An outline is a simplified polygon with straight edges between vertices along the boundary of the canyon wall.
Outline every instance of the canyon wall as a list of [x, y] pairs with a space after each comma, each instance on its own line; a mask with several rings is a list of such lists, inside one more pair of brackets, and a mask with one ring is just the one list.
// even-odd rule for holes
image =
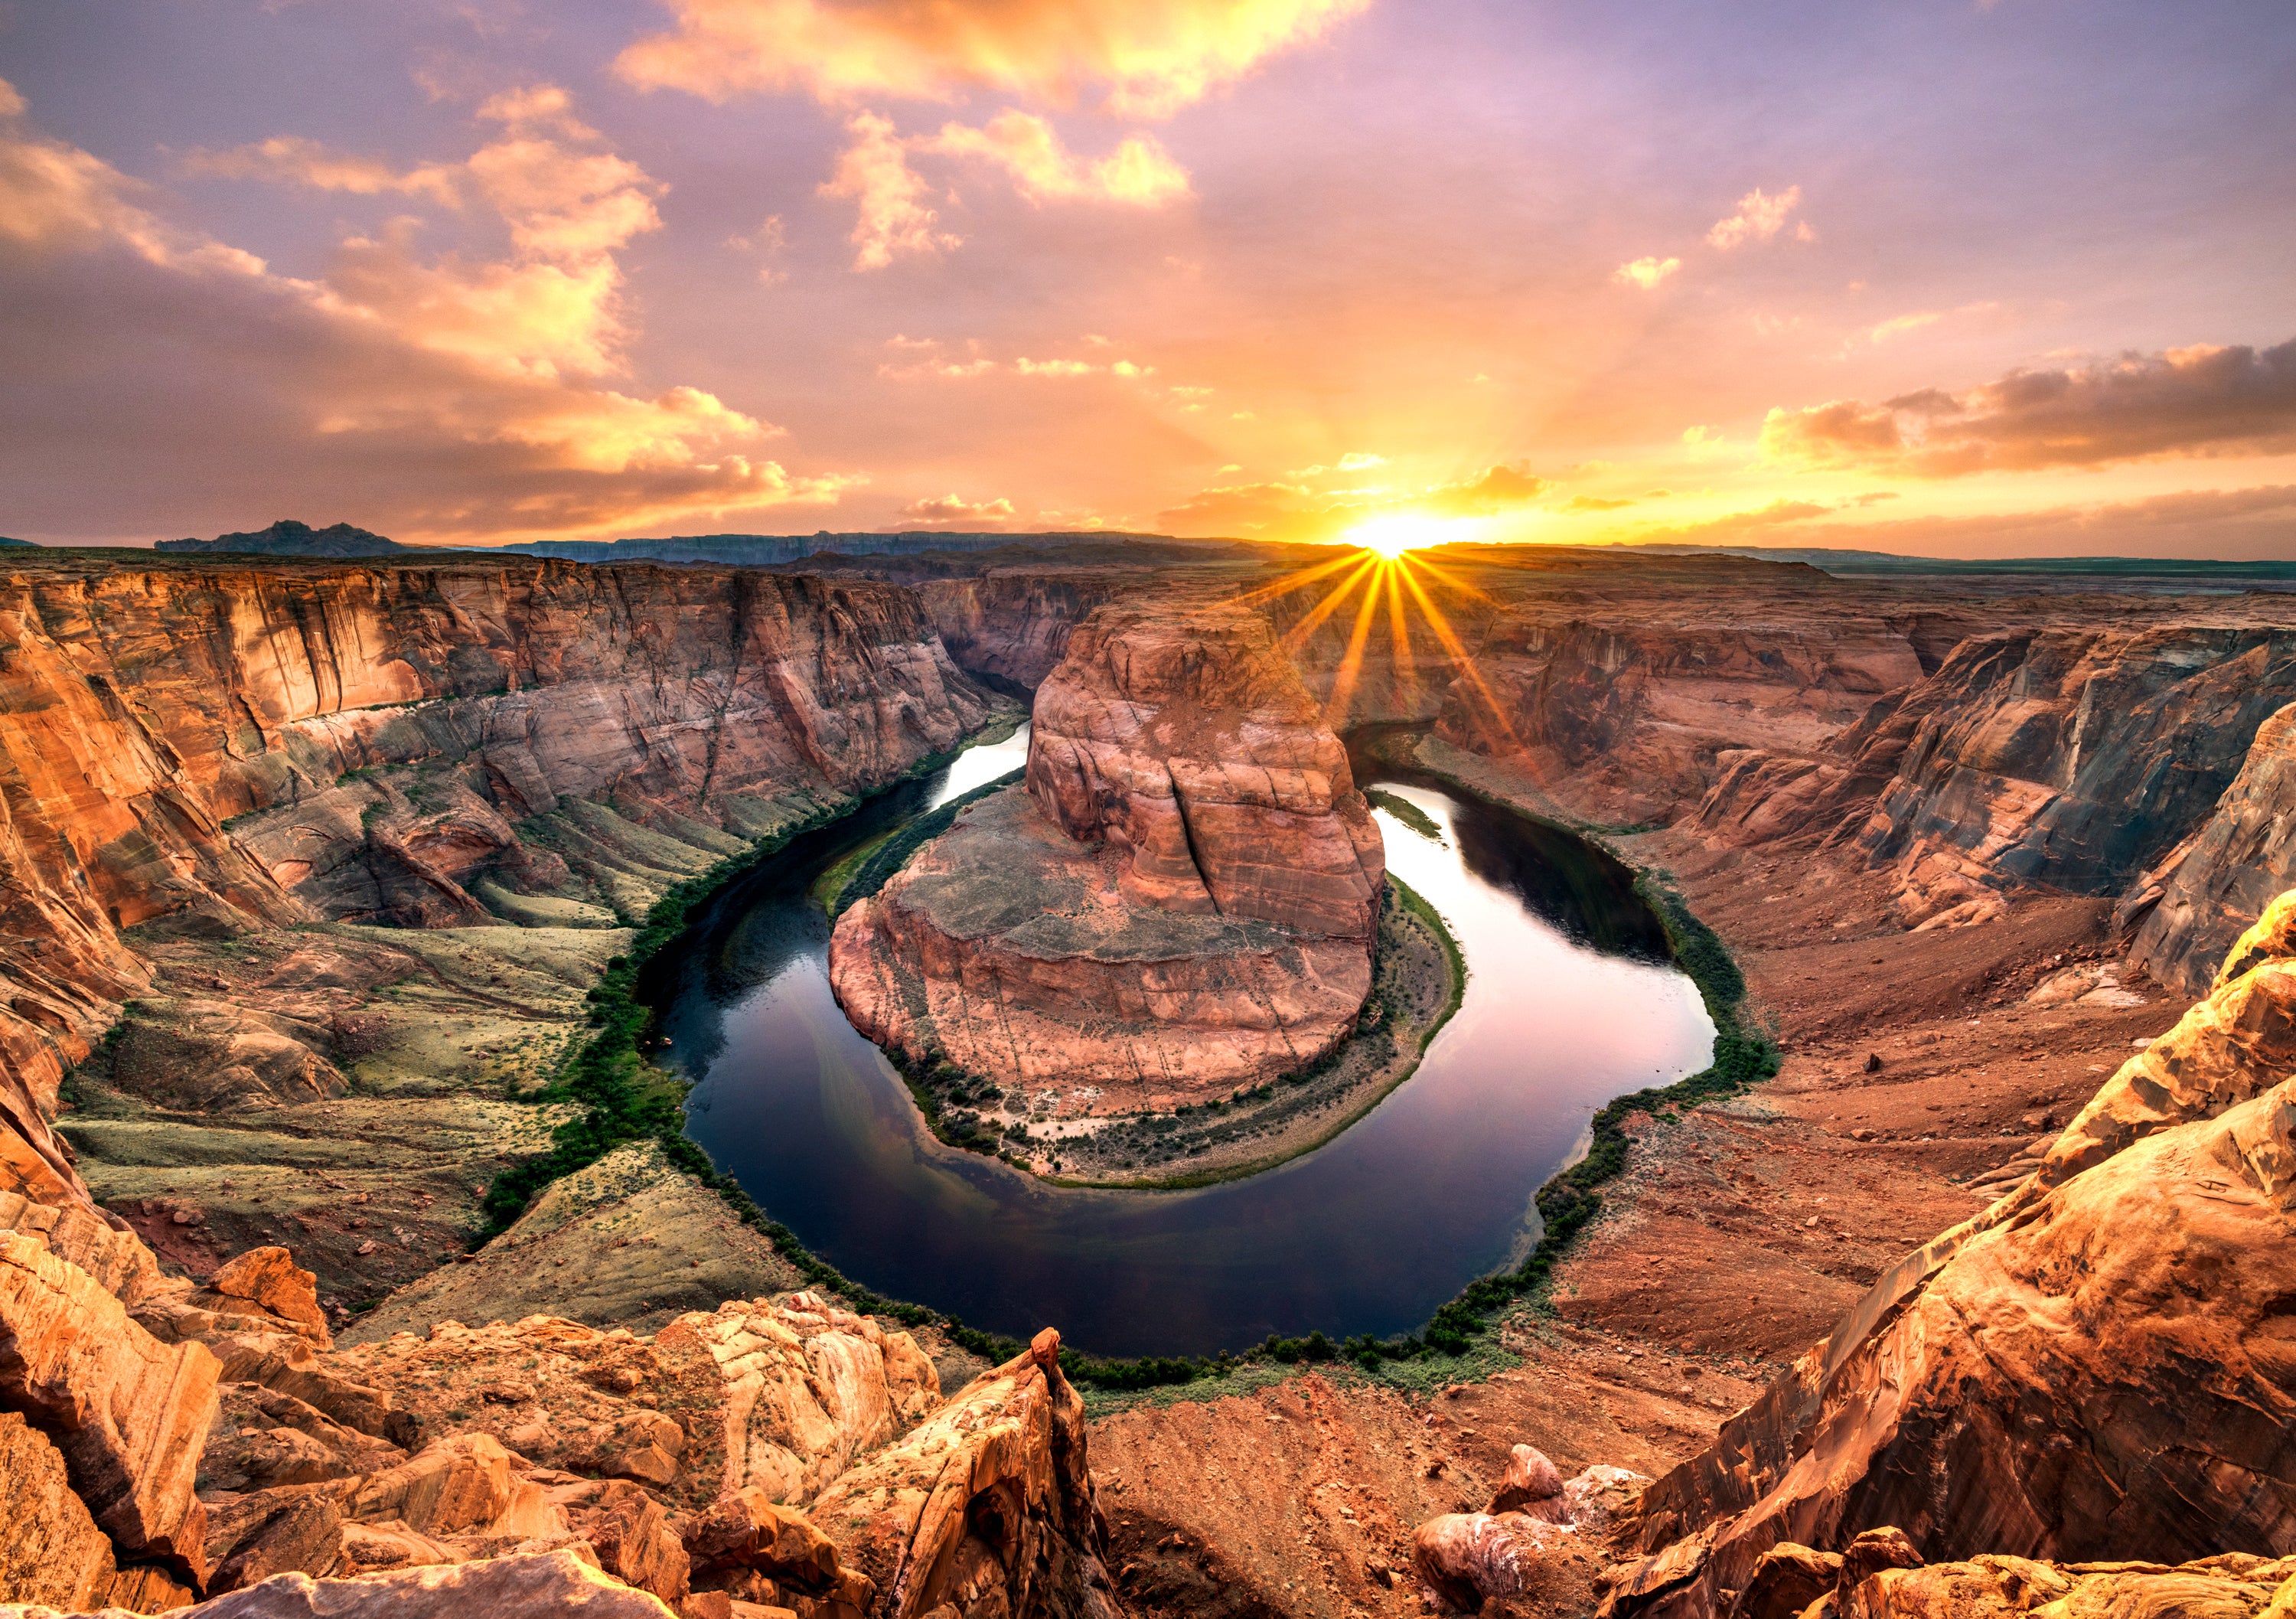
[[[218, 938], [320, 921], [472, 927], [524, 921], [611, 927], [665, 887], [761, 834], [890, 780], [980, 723], [995, 703], [950, 664], [914, 596], [897, 588], [719, 570], [600, 569], [526, 560], [353, 565], [175, 563], [123, 566], [45, 556], [0, 574], [0, 1171], [14, 1188], [49, 1203], [85, 1202], [66, 1149], [50, 1129], [63, 1074], [152, 981], [152, 953], [174, 939]], [[629, 855], [650, 838], [652, 865]]]
[[[2128, 629], [2063, 628], [1972, 635], [1931, 675], [1885, 697], [1819, 750], [1751, 749], [1735, 753], [1685, 826], [1718, 842], [1748, 845], [1784, 838], [1812, 839], [1892, 875], [1904, 923], [1980, 919], [1999, 911], [2003, 894], [2021, 885], [2088, 895], [2118, 896], [2211, 820], [2267, 719], [2296, 697], [2296, 634], [2234, 622]], [[2272, 881], [2252, 859], [2231, 853], [2231, 830], [2188, 880], [2210, 865], [2241, 866], [2243, 875], [2225, 875], [2250, 915]], [[2220, 948], [2238, 925], [2218, 904], [2206, 946], [2156, 946], [2160, 959]], [[2248, 796], [2270, 794], [2269, 760], [2261, 760]], [[2192, 914], [2193, 900], [2182, 900], [2161, 923]], [[2170, 977], [2192, 981], [2181, 964]]]
[[832, 982], [857, 1028], [922, 1064], [943, 1061], [1004, 1084], [1090, 1087], [1094, 1112], [1127, 1111], [1219, 1093], [1311, 1064], [1350, 1029], [1371, 984], [1371, 945], [1385, 867], [1379, 834], [1350, 775], [1345, 751], [1278, 652], [1265, 619], [1226, 606], [1158, 612], [1123, 603], [1098, 609], [1068, 637], [1064, 658], [1037, 690], [1025, 785], [973, 805], [883, 887], [844, 913], [832, 939]]
[[2123, 927], [2136, 927], [2129, 955], [2158, 981], [2196, 992], [2202, 989], [2245, 921], [2296, 879], [2296, 704], [2278, 711], [2257, 730], [2239, 772], [2200, 830], [2164, 858], [2125, 894], [2116, 916]]
[[2008, 1196], [1910, 1254], [1754, 1405], [1726, 1422], [1715, 1445], [1650, 1486], [1642, 1502], [1644, 1560], [1625, 1574], [1604, 1607], [1606, 1615], [1717, 1613], [1749, 1586], [1766, 1554], [1784, 1544], [1841, 1552], [1867, 1531], [1899, 1529], [1920, 1560], [1992, 1556], [2171, 1564], [2231, 1552], [2279, 1557], [2296, 1551], [2296, 1374], [2282, 1347], [2291, 1272], [2284, 1235], [2296, 1188], [2296, 893], [2282, 897], [2232, 948], [2210, 994], [2104, 1085]]
[[1661, 607], [1599, 616], [1524, 608], [1493, 624], [1469, 666], [1449, 684], [1436, 727], [1439, 736], [1475, 751], [1525, 758], [1569, 801], [1614, 819], [1666, 821], [1704, 792], [1726, 752], [1751, 748], [1791, 753], [1814, 752], [1885, 694], [1922, 679], [1921, 660], [1909, 637], [1881, 619], [1851, 613], [1775, 615], [1670, 612]]
[[997, 568], [975, 577], [923, 581], [916, 588], [950, 657], [965, 670], [1033, 691], [1062, 660], [1070, 634], [1096, 606], [1144, 588], [1146, 582], [1136, 570], [1085, 567], [1060, 569]]

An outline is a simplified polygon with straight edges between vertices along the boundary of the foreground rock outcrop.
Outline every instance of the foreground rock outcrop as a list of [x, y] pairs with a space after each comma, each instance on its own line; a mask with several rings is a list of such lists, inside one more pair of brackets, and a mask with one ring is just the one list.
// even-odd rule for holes
[[830, 952], [832, 984], [857, 1028], [921, 1064], [942, 1061], [1006, 1084], [1083, 1085], [1100, 1091], [1092, 1111], [1115, 1111], [1221, 1093], [1312, 1064], [1347, 1033], [1371, 986], [1371, 949], [1385, 867], [1379, 835], [1339, 743], [1279, 654], [1266, 620], [1233, 607], [1163, 615], [1107, 606], [1079, 626], [1037, 698], [1026, 784], [972, 806], [877, 893], [851, 907], [839, 921]]
[[1642, 1500], [1642, 1545], [1652, 1554], [1622, 1577], [1607, 1607], [1611, 1614], [1718, 1612], [1754, 1580], [1766, 1555], [1783, 1543], [1842, 1551], [1863, 1532], [1893, 1527], [1931, 1560], [1989, 1554], [2069, 1561], [2142, 1558], [2167, 1566], [2233, 1552], [2279, 1556], [2296, 1551], [2296, 1364], [2285, 1352], [2286, 1307], [2296, 1277], [2286, 1235], [2296, 1196], [2296, 896], [2278, 901], [2229, 955], [2216, 990], [2111, 1081], [2049, 1149], [2033, 1175], [1984, 1213], [1929, 1243], [1884, 1278], [1841, 1325], [1754, 1406], [1726, 1424], [1716, 1447], [1653, 1483]]
[[680, 1316], [650, 1338], [542, 1316], [470, 1329], [455, 1321], [336, 1352], [316, 1314], [310, 1276], [279, 1248], [242, 1254], [196, 1291], [164, 1286], [128, 1317], [119, 1301], [33, 1237], [0, 1237], [0, 1599], [70, 1611], [182, 1609], [204, 1615], [472, 1614], [724, 1616], [766, 1610], [815, 1619], [882, 1619], [932, 1613], [973, 1619], [1114, 1619], [1079, 1399], [1060, 1372], [1056, 1333], [945, 1400], [935, 1367], [911, 1337], [802, 1293]]

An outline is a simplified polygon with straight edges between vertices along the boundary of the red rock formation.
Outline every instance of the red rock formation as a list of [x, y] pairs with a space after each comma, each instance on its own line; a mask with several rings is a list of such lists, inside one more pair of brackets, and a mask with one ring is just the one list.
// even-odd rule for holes
[[1062, 661], [1070, 633], [1095, 607], [1148, 588], [1138, 570], [1071, 565], [1055, 567], [1002, 567], [985, 570], [976, 577], [924, 581], [916, 587], [941, 640], [959, 667], [1023, 687], [1037, 687]]
[[1811, 753], [1882, 695], [1921, 680], [1922, 663], [1907, 635], [1877, 616], [1816, 603], [1767, 604], [1733, 599], [1705, 608], [1646, 603], [1603, 615], [1529, 604], [1491, 625], [1466, 674], [1450, 685], [1436, 730], [1444, 739], [1484, 752], [1521, 756], [1553, 778], [1566, 801], [1624, 819], [1669, 819], [1714, 782], [1725, 754], [1751, 747], [1791, 754]]
[[[1775, 749], [1735, 755], [1690, 823], [1717, 842], [1743, 845], [1795, 835], [1831, 843], [1895, 875], [1901, 918], [1910, 925], [1997, 915], [2003, 892], [2028, 883], [2089, 894], [2115, 894], [2202, 827], [2241, 767], [2263, 722], [2296, 695], [2296, 637], [2258, 628], [2202, 624], [2134, 630], [2069, 628], [1972, 636], [1928, 678], [1878, 703], [1815, 758]], [[2225, 875], [2252, 887], [2263, 878]]]
[[831, 981], [857, 1029], [922, 1063], [939, 1059], [998, 1080], [1097, 1088], [1090, 1112], [1133, 1109], [1229, 1089], [1311, 1064], [1348, 1031], [1371, 986], [1370, 943], [1383, 875], [1383, 851], [1341, 747], [1276, 652], [1266, 621], [1233, 607], [1162, 616], [1121, 605], [1100, 609], [1071, 637], [1062, 665], [1038, 689], [1025, 793], [1010, 791], [974, 805], [879, 892], [845, 912], [832, 940]]
[[2128, 955], [2157, 981], [2201, 992], [2233, 941], [2271, 897], [2296, 881], [2296, 819], [2288, 813], [2296, 798], [2296, 703], [2276, 712], [2258, 728], [2237, 775], [2218, 801], [2209, 820], [2124, 897], [2115, 915], [2121, 926], [2136, 928]]
[[87, 1274], [48, 1252], [38, 1240], [12, 1232], [0, 1237], [0, 1407], [20, 1413], [53, 1443], [67, 1465], [74, 1492], [122, 1556], [161, 1564], [196, 1582], [205, 1574], [204, 1510], [192, 1492], [201, 1448], [217, 1405], [216, 1357], [199, 1344], [163, 1345], [129, 1319], [122, 1304]]
[[2296, 1550], [2296, 1368], [2280, 1348], [2296, 1267], [2283, 1237], [2296, 1198], [2296, 1081], [2286, 1079], [2296, 1048], [2296, 961], [2267, 952], [2291, 949], [2296, 900], [2276, 908], [2233, 952], [2222, 986], [2104, 1087], [2019, 1189], [1909, 1257], [1758, 1403], [1725, 1425], [1716, 1447], [1657, 1482], [1644, 1497], [1644, 1546], [1665, 1549], [1634, 1569], [1611, 1596], [1612, 1613], [1702, 1613], [1752, 1579], [1761, 1557], [1777, 1542], [1841, 1549], [1861, 1531], [1895, 1524], [1931, 1559], [1997, 1551], [2027, 1557], [2189, 1559], [2233, 1550]]
[[1117, 1619], [1110, 1582], [1100, 1560], [1103, 1540], [1088, 1467], [1083, 1401], [1060, 1372], [1057, 1332], [1040, 1332], [1030, 1351], [975, 1380], [907, 1437], [844, 1476], [815, 1505], [811, 1516], [828, 1528], [846, 1566], [871, 1581], [883, 1615], [925, 1615], [947, 1606], [960, 1614], [1039, 1613], [1071, 1619]]
[[120, 928], [227, 933], [317, 916], [424, 925], [496, 922], [472, 886], [483, 872], [508, 889], [564, 882], [563, 861], [521, 843], [512, 823], [611, 796], [627, 818], [657, 820], [720, 854], [805, 810], [886, 782], [983, 719], [988, 701], [951, 666], [914, 595], [890, 587], [714, 569], [596, 568], [521, 558], [344, 564], [171, 563], [132, 570], [48, 555], [0, 571], [0, 1186], [52, 1207], [87, 1206], [64, 1146], [49, 1130], [61, 1077], [150, 978]]
[[1121, 882], [1128, 899], [1169, 911], [1255, 918], [1324, 937], [1370, 939], [1384, 869], [1380, 836], [1351, 776], [1344, 748], [1321, 720], [1319, 709], [1279, 654], [1267, 620], [1240, 608], [1206, 608], [1179, 615], [1129, 605], [1100, 609], [1070, 637], [1066, 656], [1037, 694], [1027, 777], [1029, 793], [1071, 840], [1114, 842], [1132, 857]]

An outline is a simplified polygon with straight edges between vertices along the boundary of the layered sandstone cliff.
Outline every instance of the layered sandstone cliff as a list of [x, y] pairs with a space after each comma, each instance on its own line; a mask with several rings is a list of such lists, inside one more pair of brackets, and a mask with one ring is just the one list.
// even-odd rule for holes
[[[2209, 821], [2266, 720], [2296, 696], [2296, 636], [2235, 623], [2129, 630], [2065, 628], [1971, 636], [1931, 676], [1882, 700], [1813, 756], [1766, 748], [1736, 753], [1689, 824], [1717, 841], [1747, 845], [1791, 837], [1810, 838], [1892, 875], [1905, 923], [1981, 918], [1999, 912], [2003, 894], [2021, 885], [2116, 897]], [[2235, 859], [2250, 888], [2267, 881], [2257, 862]], [[2226, 934], [2220, 912], [2210, 916], [2218, 949]]]
[[[213, 1204], [240, 1202], [238, 1243], [327, 1213], [326, 1269], [366, 1254], [386, 1286], [414, 1257], [407, 1216], [470, 1208], [466, 1174], [406, 1185], [471, 1154], [492, 1161], [525, 1130], [524, 1110], [424, 1101], [477, 1088], [490, 1098], [545, 1072], [582, 1016], [581, 993], [658, 895], [765, 834], [826, 811], [953, 745], [998, 703], [951, 665], [916, 597], [898, 587], [745, 572], [461, 557], [340, 564], [47, 555], [0, 571], [0, 1190], [102, 1219], [53, 1122], [67, 1069], [100, 1099], [81, 1139], [121, 1159], [105, 1195], [198, 1264], [224, 1257], [199, 1247]], [[331, 1108], [353, 1080], [410, 1104], [406, 1154], [345, 1142], [334, 1173], [393, 1171], [371, 1187], [294, 1177], [283, 1209], [276, 1142], [213, 1110]], [[259, 1116], [277, 1134], [325, 1143], [351, 1130], [336, 1108], [325, 1117]], [[397, 1227], [368, 1231], [342, 1193], [405, 1199]], [[128, 1140], [150, 1116], [189, 1133], [160, 1160]], [[396, 1003], [383, 992], [409, 980], [430, 986], [422, 1005]], [[241, 1178], [214, 1169], [258, 1154]]]
[[1751, 746], [1792, 752], [1814, 750], [1885, 694], [1922, 678], [1920, 657], [1907, 635], [1875, 616], [1842, 613], [1821, 624], [1800, 613], [1763, 619], [1666, 612], [1549, 617], [1525, 610], [1492, 626], [1472, 662], [1447, 688], [1437, 735], [1480, 752], [1524, 756], [1573, 801], [1625, 820], [1666, 820], [1706, 789], [1726, 752]]
[[1116, 1111], [1225, 1091], [1311, 1064], [1347, 1032], [1371, 985], [1370, 948], [1384, 872], [1379, 836], [1339, 744], [1278, 653], [1267, 621], [1240, 608], [1215, 607], [1163, 615], [1121, 604], [1098, 610], [1070, 637], [1062, 662], [1037, 691], [1026, 785], [974, 805], [878, 893], [847, 910], [832, 939], [832, 982], [857, 1028], [921, 1063], [943, 1061], [1006, 1083], [1073, 1083], [1098, 1089], [1090, 1112]]
[[2258, 728], [2238, 773], [2201, 828], [2124, 893], [2115, 918], [2125, 927], [2135, 925], [2129, 957], [2160, 981], [2198, 993], [2249, 917], [2296, 876], [2296, 708], [2294, 703], [2276, 712]]
[[2064, 1560], [2137, 1559], [2164, 1566], [2233, 1552], [2279, 1556], [2296, 1550], [2296, 1372], [2284, 1351], [2284, 1301], [2296, 1282], [2284, 1237], [2296, 1194], [2296, 896], [2285, 897], [2234, 947], [2213, 992], [2108, 1083], [2046, 1153], [2038, 1171], [1994, 1206], [1912, 1253], [1759, 1402], [1725, 1424], [1716, 1446], [1652, 1484], [1642, 1500], [1644, 1559], [1619, 1581], [1608, 1614], [1718, 1612], [1754, 1582], [1766, 1555], [1783, 1544], [1841, 1553], [1866, 1531], [1901, 1530], [1918, 1562], [1992, 1554]]

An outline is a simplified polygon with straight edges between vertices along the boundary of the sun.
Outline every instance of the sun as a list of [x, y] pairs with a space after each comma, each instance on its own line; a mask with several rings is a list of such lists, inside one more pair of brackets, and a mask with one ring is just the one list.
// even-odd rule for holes
[[1451, 535], [1454, 524], [1442, 519], [1410, 514], [1398, 514], [1372, 519], [1349, 529], [1344, 537], [1347, 542], [1390, 561], [1415, 549], [1444, 543]]

